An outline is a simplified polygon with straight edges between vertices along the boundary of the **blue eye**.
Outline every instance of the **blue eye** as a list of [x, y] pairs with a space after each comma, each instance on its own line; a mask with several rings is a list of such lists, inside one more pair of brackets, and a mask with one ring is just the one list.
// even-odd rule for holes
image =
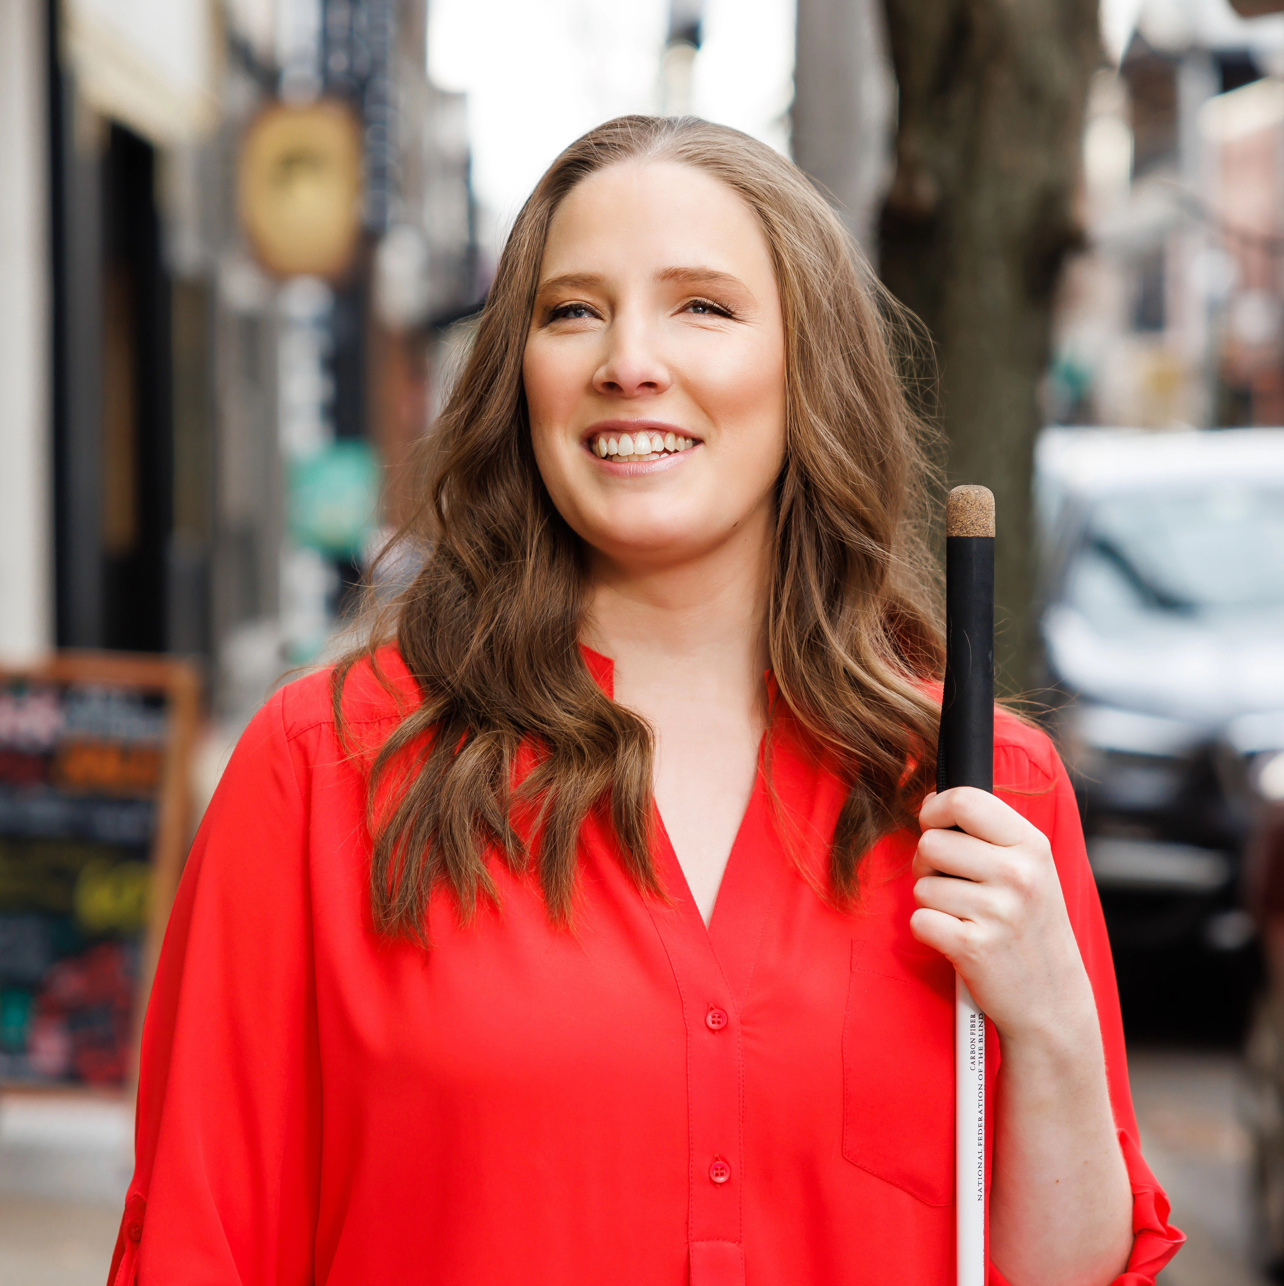
[[688, 310], [700, 315], [731, 317], [732, 313], [725, 307], [707, 299], [696, 299], [689, 302], [686, 306]]
[[581, 303], [569, 303], [552, 309], [549, 314], [549, 320], [571, 319], [575, 320], [587, 318], [593, 315], [589, 306]]

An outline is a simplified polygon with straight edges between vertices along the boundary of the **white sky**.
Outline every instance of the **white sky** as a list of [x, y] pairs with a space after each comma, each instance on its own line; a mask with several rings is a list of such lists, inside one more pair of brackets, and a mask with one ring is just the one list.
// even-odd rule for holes
[[[433, 0], [429, 7], [428, 60], [430, 77], [440, 88], [467, 92], [474, 191], [482, 214], [479, 232], [484, 250], [494, 257], [507, 228], [539, 176], [561, 149], [594, 125], [622, 113], [655, 111], [660, 107], [661, 61], [669, 23], [669, 0]], [[784, 149], [788, 140], [786, 112], [792, 97], [794, 0], [705, 0], [702, 46], [693, 67], [692, 110], [710, 119], [735, 126]]]

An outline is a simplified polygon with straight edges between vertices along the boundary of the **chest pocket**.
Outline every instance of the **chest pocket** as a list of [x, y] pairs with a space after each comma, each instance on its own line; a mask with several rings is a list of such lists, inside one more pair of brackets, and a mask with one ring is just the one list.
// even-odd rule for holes
[[952, 1205], [954, 1184], [954, 1095], [953, 1038], [954, 976], [950, 962], [936, 952], [918, 952], [859, 942], [853, 943], [851, 973], [842, 1042], [844, 1107], [843, 1154], [847, 1160], [933, 1207]]

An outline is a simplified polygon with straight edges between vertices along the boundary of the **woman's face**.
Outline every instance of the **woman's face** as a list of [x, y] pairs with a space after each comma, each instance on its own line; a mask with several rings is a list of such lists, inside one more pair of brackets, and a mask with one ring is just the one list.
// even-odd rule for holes
[[774, 484], [783, 460], [785, 429], [785, 344], [779, 296], [768, 246], [755, 214], [732, 189], [702, 170], [675, 162], [628, 162], [600, 170], [577, 185], [562, 202], [551, 224], [524, 359], [524, 381], [537, 464], [554, 504], [569, 524], [596, 552], [621, 565], [659, 567], [692, 561], [737, 539], [765, 541], [772, 529]]

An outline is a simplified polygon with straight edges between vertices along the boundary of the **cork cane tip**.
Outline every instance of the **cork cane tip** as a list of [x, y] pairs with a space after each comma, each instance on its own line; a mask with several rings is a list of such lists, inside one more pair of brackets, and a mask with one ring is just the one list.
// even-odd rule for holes
[[995, 504], [992, 492], [983, 486], [975, 485], [964, 485], [953, 488], [948, 494], [946, 508], [946, 536], [994, 537], [995, 533]]

